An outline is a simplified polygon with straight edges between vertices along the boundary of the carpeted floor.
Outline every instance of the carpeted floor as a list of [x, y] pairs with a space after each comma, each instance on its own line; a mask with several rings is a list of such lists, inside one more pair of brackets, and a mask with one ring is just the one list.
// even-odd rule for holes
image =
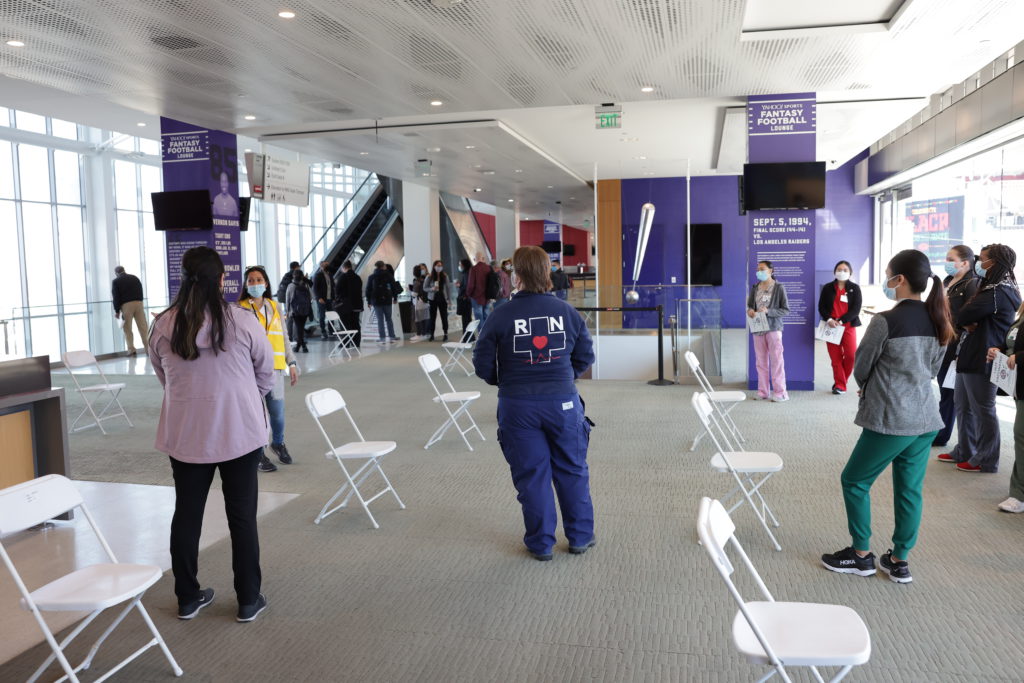
[[[150, 590], [146, 602], [190, 681], [579, 681], [585, 680], [746, 681], [764, 673], [735, 655], [729, 634], [735, 606], [695, 538], [694, 520], [699, 497], [725, 493], [730, 481], [708, 469], [709, 447], [687, 452], [697, 425], [689, 406], [692, 387], [655, 387], [633, 382], [582, 382], [580, 388], [594, 422], [590, 458], [599, 545], [583, 557], [566, 554], [563, 538], [551, 563], [536, 563], [523, 552], [518, 504], [495, 439], [495, 392], [474, 378], [456, 377], [456, 388], [484, 390], [473, 412], [488, 440], [471, 453], [453, 433], [426, 452], [421, 445], [443, 419], [415, 359], [429, 347], [421, 343], [310, 375], [288, 394], [288, 444], [297, 462], [260, 478], [262, 489], [303, 494], [260, 522], [264, 585], [271, 606], [254, 624], [235, 624], [229, 542], [221, 542], [201, 554], [201, 579], [218, 590], [217, 602], [191, 622], [179, 622], [168, 576]], [[838, 477], [859, 431], [851, 422], [857, 398], [794, 392], [790, 403], [745, 402], [734, 412], [753, 449], [777, 450], [786, 466], [763, 490], [780, 518], [782, 553], [774, 552], [748, 509], [736, 512], [739, 537], [777, 599], [844, 603], [857, 609], [871, 627], [872, 661], [850, 674], [853, 681], [1020, 681], [1023, 676], [1024, 517], [998, 513], [1013, 456], [1010, 425], [1005, 422], [1003, 463], [997, 475], [965, 475], [933, 460], [925, 484], [926, 508], [919, 544], [910, 560], [915, 582], [901, 587], [882, 577], [843, 577], [820, 568], [818, 556], [849, 544]], [[408, 510], [383, 497], [372, 506], [382, 529], [374, 531], [359, 508], [335, 514], [316, 527], [311, 520], [341, 482], [337, 466], [323, 457], [324, 446], [302, 404], [305, 393], [329, 385], [341, 390], [367, 439], [395, 439], [400, 447], [384, 464]], [[83, 479], [170, 485], [169, 465], [151, 446], [162, 392], [153, 378], [127, 378], [126, 404], [136, 428], [114, 425], [108, 438], [93, 432], [72, 436], [72, 476]], [[875, 553], [886, 551], [892, 523], [891, 485], [886, 473], [875, 486]], [[173, 677], [158, 651], [150, 651], [119, 675], [118, 681], [168, 681]], [[47, 653], [39, 646], [0, 668], [0, 680], [23, 680]], [[95, 661], [98, 672], [143, 637], [129, 628]], [[740, 585], [753, 598], [751, 581], [740, 575]], [[333, 423], [344, 439], [346, 425]]]

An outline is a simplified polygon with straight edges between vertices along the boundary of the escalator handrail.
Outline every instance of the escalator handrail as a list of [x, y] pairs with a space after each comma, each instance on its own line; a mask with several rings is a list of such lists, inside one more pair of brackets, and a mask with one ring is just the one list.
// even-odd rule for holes
[[[343, 259], [351, 259], [352, 255], [356, 249], [360, 247], [360, 243], [374, 224], [382, 214], [386, 215], [394, 210], [394, 206], [389, 208], [388, 202], [384, 202], [374, 214], [372, 218], [365, 222], [365, 226], [362, 230], [361, 234], [356, 237], [355, 242], [346, 254], [341, 255]], [[374, 238], [373, 243], [377, 242], [379, 236]], [[384, 227], [389, 222], [385, 218]], [[361, 258], [360, 263], [354, 264], [357, 269], [360, 264]], [[364, 256], [370, 251], [364, 250]]]
[[335, 227], [339, 220], [364, 187], [369, 182], [371, 178], [377, 178], [379, 185], [383, 186], [376, 173], [369, 173], [352, 195], [346, 202], [330, 224], [325, 228], [323, 233], [306, 255], [300, 262], [301, 266], [305, 269], [305, 264], [312, 256], [320, 244], [327, 236], [331, 230]]

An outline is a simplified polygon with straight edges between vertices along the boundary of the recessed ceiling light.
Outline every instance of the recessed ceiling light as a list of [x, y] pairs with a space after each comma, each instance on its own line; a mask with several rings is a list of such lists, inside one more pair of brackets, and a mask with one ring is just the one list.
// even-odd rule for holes
[[251, 149], [247, 148], [245, 150], [244, 148], [244, 153], [251, 153], [252, 151]]
[[481, 172], [484, 175], [495, 175], [496, 172], [493, 170], [485, 170]]
[[438, 107], [443, 105], [443, 102], [440, 100], [432, 100], [430, 103], [431, 106]]
[[514, 172], [517, 173], [521, 173], [523, 172], [522, 169], [515, 169]]
[[474, 188], [474, 192], [482, 192], [482, 188]]
[[547, 189], [553, 189], [553, 186], [548, 184]]
[[641, 88], [641, 92], [645, 93], [649, 93], [654, 91], [654, 88], [651, 86], [644, 86]]
[[570, 200], [574, 200], [577, 198], [573, 197], [570, 197]]
[[288, 10], [284, 10], [277, 13], [279, 17], [285, 19], [290, 19], [295, 18], [296, 15], [295, 12]]
[[474, 145], [467, 145], [466, 144], [465, 149], [470, 150], [472, 150], [476, 148], [476, 146]]
[[139, 127], [145, 127], [148, 125], [144, 122], [138, 122], [137, 125]]
[[433, 147], [429, 148], [426, 148], [426, 151], [433, 153], [437, 153], [442, 151], [442, 148], [438, 147]]
[[250, 120], [248, 121], [255, 120], [257, 116], [249, 114], [244, 116], [244, 120]]
[[362, 151], [358, 153], [361, 156], [368, 156], [370, 152]]
[[645, 160], [648, 158], [644, 155], [641, 155], [636, 158], [639, 160]]
[[7, 46], [16, 47], [20, 48], [25, 46], [25, 43], [22, 41], [14, 39], [6, 41]]
[[514, 199], [510, 198], [507, 201], [511, 203], [512, 202], [514, 202]]

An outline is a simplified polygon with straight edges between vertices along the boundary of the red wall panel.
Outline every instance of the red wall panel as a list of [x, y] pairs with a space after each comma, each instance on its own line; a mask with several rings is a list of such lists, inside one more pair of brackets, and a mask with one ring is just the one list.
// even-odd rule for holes
[[[569, 226], [563, 226], [563, 245], [572, 244], [575, 248], [575, 255], [563, 257], [564, 261], [563, 266], [574, 266], [581, 263], [586, 266], [590, 266], [590, 249], [588, 245], [588, 236], [587, 231]], [[520, 245], [540, 245], [543, 241], [543, 220], [530, 220], [528, 221], [520, 221]]]
[[486, 243], [491, 253], [495, 255], [496, 245], [496, 216], [477, 212], [473, 212], [480, 228]]

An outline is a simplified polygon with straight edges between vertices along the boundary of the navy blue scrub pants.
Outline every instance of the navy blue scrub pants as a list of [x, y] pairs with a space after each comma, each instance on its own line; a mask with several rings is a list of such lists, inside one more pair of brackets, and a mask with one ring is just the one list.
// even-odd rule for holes
[[565, 533], [570, 546], [585, 546], [594, 536], [593, 508], [589, 488], [589, 472], [586, 459], [590, 430], [578, 395], [562, 396], [500, 397], [497, 411], [499, 444], [510, 467], [512, 477], [522, 508], [525, 527], [524, 543], [531, 552], [542, 554], [550, 553], [555, 543], [557, 516], [552, 486], [557, 495]]

